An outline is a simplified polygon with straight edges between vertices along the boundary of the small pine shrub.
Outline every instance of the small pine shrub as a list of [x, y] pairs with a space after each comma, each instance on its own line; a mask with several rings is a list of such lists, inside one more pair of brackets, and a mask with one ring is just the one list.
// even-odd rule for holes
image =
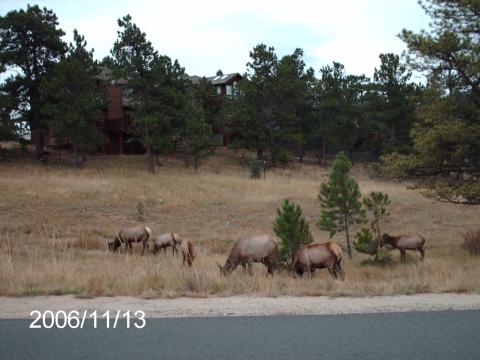
[[369, 228], [363, 228], [355, 235], [356, 241], [353, 241], [354, 248], [359, 252], [367, 254], [371, 256], [377, 255], [378, 250], [379, 246], [378, 241], [375, 240], [373, 235]]
[[368, 228], [362, 228], [355, 236], [356, 240], [352, 242], [356, 251], [372, 256], [374, 257], [363, 261], [362, 264], [386, 265], [391, 262], [391, 255], [386, 251], [381, 249], [381, 238], [376, 237], [372, 231]]
[[140, 201], [139, 201], [136, 206], [138, 220], [141, 221], [145, 220], [144, 219], [145, 212], [145, 208], [144, 204]]
[[258, 159], [255, 158], [255, 159], [250, 160], [250, 173], [252, 178], [257, 178], [255, 179], [261, 178], [262, 170], [262, 162]]
[[476, 231], [470, 231], [466, 233], [463, 235], [464, 241], [463, 246], [470, 254], [479, 256], [480, 254], [480, 230]]
[[381, 233], [380, 224], [384, 218], [390, 216], [387, 210], [387, 206], [391, 203], [387, 194], [380, 192], [371, 192], [368, 196], [363, 199], [363, 204], [367, 211], [370, 222], [370, 228], [362, 228], [360, 232], [355, 235], [356, 239], [353, 243], [354, 248], [359, 252], [364, 253], [373, 257], [374, 258], [366, 262], [368, 263], [385, 264], [391, 260], [391, 256], [381, 249], [383, 241]]
[[303, 212], [299, 206], [285, 198], [281, 208], [277, 209], [277, 217], [275, 221], [273, 229], [275, 233], [281, 240], [279, 248], [279, 259], [286, 268], [290, 268], [296, 256], [297, 252], [302, 245], [310, 243], [313, 241], [308, 222], [304, 218]]

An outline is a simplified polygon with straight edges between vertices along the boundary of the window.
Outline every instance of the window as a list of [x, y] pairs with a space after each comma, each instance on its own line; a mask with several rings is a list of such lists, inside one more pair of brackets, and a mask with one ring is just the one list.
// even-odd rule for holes
[[231, 85], [227, 85], [226, 88], [226, 95], [228, 96], [232, 96], [233, 94], [233, 86]]
[[217, 86], [216, 89], [217, 94], [220, 95], [221, 93], [221, 87], [219, 86]]

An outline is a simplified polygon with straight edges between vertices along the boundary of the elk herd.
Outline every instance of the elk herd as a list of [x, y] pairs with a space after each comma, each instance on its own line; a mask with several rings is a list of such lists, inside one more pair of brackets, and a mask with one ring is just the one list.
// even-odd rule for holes
[[[177, 245], [179, 245], [182, 253], [182, 264], [191, 266], [196, 256], [196, 250], [192, 242], [186, 238], [182, 240], [178, 234], [172, 232], [154, 236], [151, 229], [147, 226], [137, 226], [121, 229], [113, 236], [106, 236], [108, 249], [114, 252], [124, 245], [126, 252], [132, 253], [132, 243], [142, 243], [142, 256], [151, 243], [153, 255], [163, 250], [165, 256], [168, 247], [172, 248], [172, 256], [178, 255]], [[234, 271], [239, 265], [252, 276], [252, 263], [262, 263], [267, 269], [267, 275], [273, 275], [279, 254], [278, 242], [271, 235], [256, 235], [258, 236], [242, 237], [235, 241], [224, 265], [217, 264], [222, 275], [226, 275]], [[341, 266], [342, 256], [342, 248], [334, 241], [316, 242], [304, 245], [298, 250], [290, 272], [294, 276], [301, 276], [307, 271], [312, 278], [316, 269], [326, 268], [334, 279], [345, 279], [345, 274]], [[424, 246], [426, 240], [420, 235], [406, 235], [392, 236], [384, 234], [382, 240], [382, 246], [388, 246], [393, 249], [398, 249], [401, 254], [401, 261], [406, 262], [406, 250], [420, 251], [422, 261], [425, 254]]]

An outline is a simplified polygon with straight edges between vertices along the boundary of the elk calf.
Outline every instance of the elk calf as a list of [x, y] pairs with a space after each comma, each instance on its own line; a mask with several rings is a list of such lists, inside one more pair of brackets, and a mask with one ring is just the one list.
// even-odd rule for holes
[[190, 240], [182, 240], [180, 246], [181, 246], [182, 256], [183, 256], [182, 265], [185, 265], [185, 261], [187, 263], [189, 267], [191, 267], [193, 263], [194, 257], [195, 259], [196, 253], [195, 248]]
[[383, 237], [383, 242], [382, 246], [386, 245], [390, 245], [394, 248], [399, 250], [401, 254], [401, 260], [404, 264], [406, 261], [406, 250], [417, 250], [421, 253], [421, 258], [423, 261], [425, 254], [424, 246], [425, 242], [425, 238], [420, 235], [407, 235], [391, 236], [384, 232]]
[[178, 257], [178, 250], [176, 247], [177, 244], [180, 244], [180, 238], [178, 234], [174, 233], [167, 233], [156, 237], [153, 242], [154, 242], [152, 251], [154, 254], [158, 251], [164, 250], [164, 254], [166, 255], [166, 251], [167, 247], [171, 247], [172, 249], [172, 255], [173, 257], [176, 253]]

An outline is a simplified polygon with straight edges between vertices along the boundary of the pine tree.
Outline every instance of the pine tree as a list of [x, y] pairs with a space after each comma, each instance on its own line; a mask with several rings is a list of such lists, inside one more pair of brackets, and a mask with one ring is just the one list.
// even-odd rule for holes
[[350, 161], [342, 151], [336, 157], [331, 170], [328, 182], [321, 185], [319, 197], [322, 209], [321, 216], [317, 224], [321, 230], [329, 231], [331, 237], [338, 232], [344, 232], [346, 240], [348, 256], [352, 258], [352, 251], [350, 239], [350, 226], [356, 224], [364, 222], [364, 211], [362, 207], [360, 190], [357, 182], [348, 175], [352, 165]]
[[359, 252], [374, 256], [373, 262], [385, 262], [389, 261], [390, 257], [388, 254], [381, 254], [380, 251], [383, 242], [382, 235], [380, 228], [380, 223], [384, 218], [389, 216], [387, 210], [387, 206], [391, 203], [387, 194], [380, 192], [371, 192], [368, 196], [363, 199], [363, 203], [369, 215], [370, 221], [370, 228], [362, 228], [360, 232], [356, 234], [356, 241], [353, 242], [354, 248]]
[[411, 135], [413, 150], [410, 155], [393, 154], [384, 159], [389, 168], [399, 175], [413, 177], [419, 180], [418, 187], [422, 189], [424, 194], [440, 201], [455, 203], [480, 204], [480, 183], [478, 179], [480, 172], [480, 121], [480, 58], [479, 54], [480, 40], [480, 4], [478, 0], [453, 1], [441, 0], [423, 0], [419, 3], [432, 19], [430, 30], [417, 33], [404, 29], [400, 36], [408, 47], [408, 64], [414, 69], [426, 72], [428, 80], [427, 88], [417, 112], [420, 121], [414, 126]]
[[213, 142], [211, 126], [207, 122], [206, 115], [207, 111], [202, 106], [202, 105], [194, 95], [193, 91], [190, 91], [187, 99], [187, 103], [185, 107], [185, 132], [184, 137], [188, 147], [188, 151], [192, 159], [195, 172], [197, 172], [201, 159], [207, 157], [210, 153], [210, 149]]
[[273, 47], [268, 47], [264, 44], [258, 44], [250, 53], [251, 60], [247, 65], [247, 72], [239, 83], [238, 87], [239, 95], [232, 99], [227, 104], [231, 112], [228, 116], [231, 120], [227, 126], [234, 136], [239, 133], [241, 136], [240, 141], [242, 146], [248, 148], [257, 150], [257, 158], [263, 159], [265, 150], [271, 150], [275, 145], [275, 131], [278, 127], [277, 120], [274, 115], [275, 107], [275, 80], [277, 69], [277, 57]]
[[128, 80], [125, 88], [129, 93], [134, 111], [134, 125], [132, 132], [147, 150], [148, 169], [151, 173], [155, 171], [154, 155], [170, 148], [173, 136], [178, 135], [183, 127], [183, 114], [185, 103], [185, 97], [187, 82], [184, 70], [180, 65], [177, 60], [173, 61], [167, 56], [160, 56], [147, 39], [146, 34], [133, 22], [129, 14], [118, 20], [118, 38], [111, 51], [112, 59], [104, 59], [104, 63], [113, 66], [116, 75]]
[[58, 19], [54, 12], [45, 8], [41, 8], [37, 5], [32, 6], [28, 5], [26, 10], [10, 11], [4, 16], [0, 16], [0, 72], [9, 70], [15, 74], [7, 78], [1, 86], [1, 92], [6, 93], [16, 101], [16, 109], [28, 124], [30, 128], [37, 157], [41, 157], [44, 150], [43, 136], [47, 125], [41, 115], [41, 108], [45, 101], [41, 89], [41, 84], [44, 78], [54, 65], [66, 51], [66, 44], [60, 39], [65, 34], [58, 26]]
[[43, 112], [48, 118], [49, 131], [57, 138], [57, 145], [62, 139], [72, 141], [76, 166], [80, 167], [80, 154], [96, 148], [104, 142], [104, 137], [95, 129], [95, 120], [101, 118], [100, 108], [103, 95], [97, 88], [96, 76], [99, 72], [93, 60], [93, 50], [87, 52], [85, 39], [74, 29], [74, 44], [70, 44], [68, 54], [55, 66], [43, 85], [44, 92], [48, 95], [49, 101], [43, 108]]
[[400, 63], [400, 56], [391, 53], [379, 55], [381, 62], [379, 69], [375, 68], [373, 85], [375, 96], [371, 97], [370, 105], [375, 125], [377, 125], [377, 132], [382, 133], [385, 139], [382, 143], [382, 149], [384, 153], [399, 150], [404, 152], [411, 149], [411, 143], [410, 134], [413, 124], [416, 120], [415, 113], [416, 107], [420, 93], [420, 87], [410, 81], [412, 73], [408, 71], [405, 64]]
[[276, 235], [281, 239], [280, 248], [280, 258], [288, 268], [292, 265], [299, 248], [303, 245], [313, 241], [309, 226], [304, 217], [300, 207], [287, 199], [285, 199], [280, 209], [277, 209], [277, 217], [273, 229]]

